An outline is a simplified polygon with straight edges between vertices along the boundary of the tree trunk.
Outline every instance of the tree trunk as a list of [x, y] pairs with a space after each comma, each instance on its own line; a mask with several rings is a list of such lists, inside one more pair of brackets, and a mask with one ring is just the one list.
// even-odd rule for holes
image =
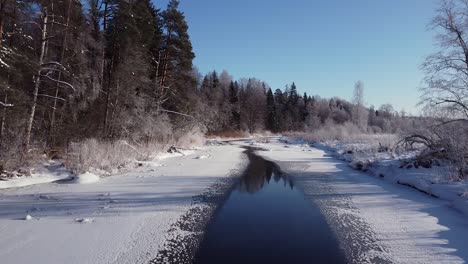
[[3, 27], [4, 21], [4, 20], [6, 9], [6, 5], [8, 1], [9, 0], [1, 0], [0, 3], [0, 48], [2, 48], [3, 38], [3, 31], [4, 25]]
[[[103, 87], [107, 86], [106, 92], [106, 97], [104, 114], [103, 127], [103, 136], [107, 138], [109, 121], [108, 118], [109, 118], [110, 98], [112, 90], [111, 85], [111, 74], [113, 63], [113, 57], [108, 65], [107, 74], [107, 78], [105, 78], [105, 42], [103, 37], [102, 45], [103, 44], [101, 55], [101, 74], [100, 72], [102, 88]], [[107, 27], [108, 5], [108, 0], [104, 0], [103, 26], [103, 33], [105, 34]]]
[[[101, 87], [104, 86], [104, 82], [105, 62], [105, 37], [102, 36], [101, 38], [102, 42], [102, 45], [100, 57], [101, 62], [100, 63], [99, 76], [101, 83]], [[104, 0], [104, 4], [103, 23], [103, 35], [104, 35], [107, 29], [107, 25], [108, 7], [108, 0]]]
[[[62, 73], [63, 72], [59, 72], [58, 75], [58, 79], [56, 80], [60, 81], [56, 83], [56, 86], [54, 100], [51, 117], [50, 127], [49, 134], [49, 147], [53, 146], [54, 145], [56, 140], [55, 133], [55, 120], [58, 102], [58, 98], [60, 85], [59, 82], [61, 81]], [[64, 58], [67, 44], [68, 32], [69, 25], [70, 21], [70, 13], [72, 1], [68, 0], [68, 5], [66, 21], [66, 26], [64, 34], [63, 41], [60, 58], [60, 62], [63, 63]]]
[[23, 145], [23, 151], [22, 156], [23, 160], [27, 159], [30, 146], [31, 133], [35, 115], [37, 105], [37, 101], [41, 80], [41, 71], [45, 56], [47, 40], [47, 31], [48, 15], [46, 10], [42, 11], [43, 20], [42, 22], [43, 24], [41, 40], [41, 52], [39, 58], [39, 62], [37, 75], [35, 78], [34, 88], [32, 102], [28, 120], [25, 133], [25, 137]]
[[163, 62], [162, 73], [160, 80], [160, 85], [163, 90], [166, 85], [166, 80], [168, 72], [169, 54], [169, 50], [167, 50], [167, 48], [171, 40], [172, 32], [173, 31], [170, 31], [167, 33], [168, 37], [166, 41], [166, 47], [165, 49]]
[[104, 133], [103, 133], [105, 138], [106, 136], [107, 138], [108, 134], [109, 118], [110, 104], [112, 89], [111, 82], [113, 63], [114, 59], [112, 57], [108, 71], [107, 84], [107, 90], [105, 106], [104, 121], [104, 130], [103, 128]]
[[[1, 122], [0, 127], [0, 146], [3, 142], [5, 130], [6, 122], [7, 108], [9, 107], [4, 106], [3, 109]], [[4, 102], [6, 104], [8, 104], [8, 96], [7, 89], [5, 89]]]

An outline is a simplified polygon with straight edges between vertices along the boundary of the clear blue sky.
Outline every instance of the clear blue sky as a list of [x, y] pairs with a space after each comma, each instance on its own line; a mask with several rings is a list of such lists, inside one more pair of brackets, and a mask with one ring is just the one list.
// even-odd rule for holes
[[[419, 68], [425, 57], [435, 50], [433, 43], [433, 34], [427, 26], [433, 16], [437, 0], [280, 0], [276, 1], [258, 0], [238, 0], [232, 1], [210, 0], [181, 0], [181, 8], [185, 13], [190, 29], [190, 33], [196, 55], [195, 64], [203, 74], [214, 69], [220, 71], [226, 68], [235, 78], [246, 77], [256, 77], [267, 82], [274, 90], [294, 81], [300, 91], [327, 97], [336, 96], [347, 99], [351, 99], [354, 81], [361, 80], [365, 83], [366, 104], [379, 106], [384, 103], [391, 103], [397, 110], [404, 109], [414, 114], [418, 113], [416, 105], [419, 99], [419, 90], [423, 74]], [[158, 7], [165, 7], [168, 0], [153, 0]]]

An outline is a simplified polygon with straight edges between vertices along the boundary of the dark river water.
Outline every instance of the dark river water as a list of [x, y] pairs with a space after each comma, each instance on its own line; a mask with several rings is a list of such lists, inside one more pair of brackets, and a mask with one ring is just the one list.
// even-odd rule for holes
[[311, 201], [306, 199], [303, 193], [295, 187], [290, 178], [279, 171], [275, 164], [267, 161], [247, 151], [250, 163], [245, 173], [227, 200], [217, 212], [207, 228], [202, 241], [193, 261], [196, 264], [225, 264], [234, 263], [238, 264], [263, 263], [347, 263], [334, 235], [320, 211]]

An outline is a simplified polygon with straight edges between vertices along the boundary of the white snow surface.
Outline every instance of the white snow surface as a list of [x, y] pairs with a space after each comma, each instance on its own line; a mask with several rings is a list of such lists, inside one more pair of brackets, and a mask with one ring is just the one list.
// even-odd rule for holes
[[[155, 163], [150, 162], [128, 173], [102, 178], [97, 183], [77, 184], [72, 181], [61, 181], [34, 185], [9, 183], [10, 187], [30, 185], [26, 187], [4, 189], [0, 190], [0, 264], [43, 263], [53, 264], [58, 263], [147, 263], [154, 258], [165, 241], [165, 236], [170, 227], [190, 208], [193, 196], [200, 194], [219, 179], [229, 176], [244, 163], [243, 149], [231, 146], [210, 146], [193, 152], [176, 155], [160, 155]], [[34, 221], [24, 221], [26, 215], [31, 215]], [[210, 156], [206, 159], [194, 159], [199, 156]], [[0, 182], [4, 188], [9, 182]], [[96, 178], [89, 174], [83, 178]], [[168, 159], [169, 156], [179, 156]], [[67, 177], [55, 177], [62, 179]]]
[[[303, 178], [305, 182], [315, 175], [326, 175], [326, 185], [342, 202], [327, 210], [334, 211], [337, 216], [351, 214], [363, 220], [373, 233], [383, 252], [367, 252], [367, 254], [381, 254], [383, 259], [390, 259], [392, 263], [466, 263], [468, 259], [468, 245], [466, 241], [468, 234], [468, 217], [453, 207], [453, 203], [444, 199], [435, 198], [412, 189], [356, 170], [350, 167], [347, 161], [339, 160], [324, 150], [301, 144], [287, 144], [277, 141], [266, 144], [254, 144], [266, 150], [256, 152], [260, 155], [277, 163], [284, 172], [293, 174], [297, 178]], [[351, 224], [342, 219], [337, 222], [344, 226]], [[364, 256], [362, 260], [357, 263], [369, 263]], [[466, 199], [456, 201], [466, 203]], [[245, 142], [244, 145], [251, 145], [251, 142]], [[340, 241], [345, 244], [353, 241]], [[341, 206], [346, 203], [346, 207]]]
[[73, 178], [73, 182], [77, 184], [88, 184], [97, 183], [100, 179], [100, 177], [93, 173], [87, 172], [76, 176]]
[[4, 189], [29, 186], [31, 185], [49, 183], [57, 181], [66, 179], [71, 177], [70, 171], [65, 168], [60, 162], [51, 160], [50, 161], [35, 167], [31, 169], [31, 176], [25, 176], [15, 177], [11, 179], [5, 180], [0, 180], [0, 190]]
[[[468, 181], [454, 181], [451, 177], [450, 168], [441, 162], [441, 166], [432, 166], [432, 168], [415, 167], [414, 164], [409, 164], [410, 167], [406, 167], [400, 168], [403, 160], [413, 160], [417, 153], [413, 151], [398, 153], [383, 152], [381, 153], [369, 151], [369, 146], [364, 143], [353, 143], [326, 142], [313, 145], [322, 149], [336, 158], [348, 162], [351, 167], [355, 168], [358, 163], [365, 167], [366, 173], [393, 183], [410, 186], [418, 190], [445, 200], [451, 203], [451, 206], [464, 213], [468, 216], [468, 206], [466, 193], [468, 193]], [[308, 146], [303, 144], [305, 142], [295, 142], [302, 146]], [[352, 154], [346, 153], [352, 149]]]

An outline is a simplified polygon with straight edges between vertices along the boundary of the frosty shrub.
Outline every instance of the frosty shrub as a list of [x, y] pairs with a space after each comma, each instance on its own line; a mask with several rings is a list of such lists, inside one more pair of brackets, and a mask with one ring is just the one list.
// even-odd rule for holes
[[163, 152], [169, 144], [156, 142], [151, 142], [143, 144], [131, 144], [124, 140], [110, 142], [108, 141], [102, 141], [95, 139], [89, 139], [79, 143], [71, 143], [67, 157], [67, 166], [75, 172], [79, 173], [87, 171], [91, 169], [100, 170], [110, 172], [114, 169], [124, 167], [137, 160], [148, 160], [156, 153]]
[[336, 143], [348, 145], [346, 150], [353, 151], [365, 151], [374, 153], [382, 151], [389, 151], [393, 150], [399, 140], [399, 136], [395, 134], [381, 134], [363, 133], [357, 126], [352, 123], [346, 123], [342, 125], [337, 124], [327, 123], [326, 125], [316, 130], [308, 132], [290, 132], [283, 135], [310, 143], [321, 143], [334, 144]]
[[196, 131], [198, 130], [188, 133], [180, 137], [175, 140], [175, 145], [179, 147], [184, 147], [184, 148], [196, 146], [201, 146], [205, 144], [205, 138], [204, 134], [200, 131]]
[[426, 129], [423, 129], [407, 136], [402, 140], [400, 145], [410, 149], [421, 148], [422, 150], [419, 156], [420, 160], [438, 159], [446, 161], [449, 163], [453, 180], [459, 180], [468, 178], [468, 166], [467, 162], [468, 152], [468, 139], [466, 136], [466, 131], [468, 131], [468, 124], [461, 122], [451, 122], [453, 123], [436, 124]]

